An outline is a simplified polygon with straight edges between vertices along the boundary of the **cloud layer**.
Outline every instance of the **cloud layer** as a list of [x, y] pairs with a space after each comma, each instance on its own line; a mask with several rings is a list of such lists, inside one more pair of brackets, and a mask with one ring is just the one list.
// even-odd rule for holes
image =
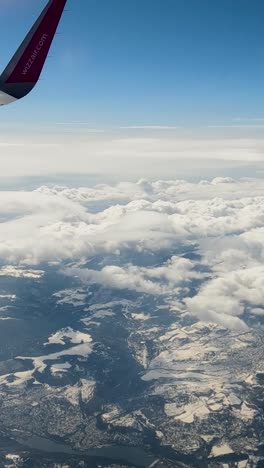
[[62, 122], [56, 124], [49, 130], [44, 127], [40, 132], [36, 130], [28, 136], [27, 128], [12, 129], [12, 135], [0, 128], [0, 174], [5, 177], [34, 176], [46, 176], [58, 174], [94, 174], [116, 180], [116, 175], [121, 174], [121, 178], [129, 178], [133, 181], [142, 176], [154, 179], [159, 177], [168, 178], [172, 174], [176, 177], [186, 177], [199, 176], [203, 174], [212, 176], [218, 171], [225, 175], [230, 169], [240, 174], [248, 174], [250, 165], [251, 174], [256, 174], [256, 170], [263, 170], [263, 150], [264, 142], [261, 134], [245, 138], [243, 127], [238, 135], [231, 135], [227, 127], [227, 135], [220, 129], [198, 129], [192, 131], [188, 129], [177, 130], [170, 127], [147, 126], [118, 129], [101, 129], [91, 128], [86, 125], [67, 125]]
[[149, 182], [143, 179], [136, 183], [121, 182], [115, 186], [99, 185], [93, 188], [42, 187], [32, 192], [0, 192], [0, 259], [3, 264], [28, 265], [37, 265], [43, 262], [90, 261], [95, 257], [100, 260], [96, 267], [86, 268], [73, 267], [65, 269], [65, 273], [79, 276], [82, 282], [89, 284], [99, 284], [107, 288], [124, 289], [167, 298], [170, 302], [203, 320], [216, 322], [234, 329], [246, 329], [245, 314], [261, 317], [264, 301], [264, 181], [251, 179], [236, 181], [230, 178], [217, 177], [211, 181], [203, 180], [196, 184], [180, 180]]

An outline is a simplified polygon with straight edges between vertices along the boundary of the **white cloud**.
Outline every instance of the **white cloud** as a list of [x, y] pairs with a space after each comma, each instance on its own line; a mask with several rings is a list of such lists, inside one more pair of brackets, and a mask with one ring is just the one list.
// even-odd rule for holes
[[214, 185], [226, 183], [235, 183], [235, 180], [233, 178], [229, 177], [217, 177], [213, 179], [211, 183], [213, 184], [211, 185]]
[[[92, 188], [42, 187], [33, 192], [0, 192], [0, 260], [7, 264], [36, 265], [44, 261], [53, 261], [89, 259], [96, 254], [104, 260], [108, 255], [110, 259], [99, 268], [82, 268], [67, 270], [68, 274], [78, 274], [83, 282], [100, 284], [110, 288], [128, 289], [153, 295], [166, 296], [171, 300], [182, 301], [180, 306], [203, 320], [210, 320], [232, 328], [241, 329], [246, 327], [242, 316], [247, 309], [258, 317], [264, 301], [264, 190], [263, 180], [250, 179], [237, 181], [231, 178], [216, 177], [211, 181], [192, 183], [183, 180], [157, 181], [152, 183], [142, 178], [138, 183], [125, 182], [112, 186], [102, 184]], [[154, 266], [139, 266], [136, 259], [147, 252], [159, 259], [159, 252], [166, 252], [165, 261]], [[201, 255], [195, 261], [180, 257], [181, 252], [194, 250]], [[190, 298], [189, 287], [195, 283], [197, 289]], [[117, 262], [112, 261], [114, 255]]]
[[182, 127], [176, 126], [171, 126], [153, 125], [136, 125], [134, 126], [129, 126], [119, 127], [122, 129], [142, 130], [173, 130], [181, 128]]
[[[131, 133], [131, 129], [113, 130], [91, 128], [87, 131], [84, 125], [71, 126], [56, 125], [56, 131], [42, 132], [39, 136], [35, 135], [26, 136], [25, 130], [20, 134], [21, 130], [17, 131], [15, 137], [9, 135], [7, 130], [1, 132], [3, 144], [0, 160], [0, 175], [5, 176], [23, 176], [59, 174], [97, 174], [111, 177], [115, 177], [117, 173], [134, 180], [142, 176], [150, 178], [168, 178], [172, 174], [177, 177], [188, 174], [206, 174], [230, 168], [240, 169], [249, 164], [257, 164], [261, 170], [264, 161], [263, 154], [264, 141], [261, 135], [257, 138], [244, 138], [243, 133], [235, 138], [214, 135], [210, 137], [195, 134], [190, 136], [190, 131], [182, 130], [182, 135], [176, 135], [180, 131], [166, 128], [154, 130], [152, 138], [149, 132], [150, 128], [138, 129]], [[217, 129], [207, 129], [217, 134]]]
[[206, 283], [195, 297], [184, 300], [190, 311], [196, 315], [201, 319], [205, 319], [215, 321], [222, 324], [229, 322], [230, 328], [246, 328], [244, 323], [237, 317], [243, 314], [244, 310], [244, 304], [251, 306], [254, 312], [256, 306], [262, 306], [264, 302], [264, 267], [260, 265], [252, 268], [239, 269], [235, 269], [231, 272], [222, 272], [221, 275]]
[[100, 271], [89, 269], [70, 268], [65, 270], [66, 274], [77, 276], [83, 281], [90, 284], [97, 283], [107, 287], [119, 289], [127, 289], [154, 295], [171, 295], [176, 296], [181, 291], [179, 287], [184, 285], [194, 279], [199, 279], [203, 277], [201, 273], [194, 271], [195, 264], [187, 259], [174, 256], [160, 267], [147, 268], [129, 264], [124, 267], [110, 265], [103, 268]]
[[213, 128], [234, 129], [260, 129], [264, 128], [264, 125], [262, 124], [252, 124], [253, 123], [249, 124], [233, 125], [212, 125], [207, 128]]

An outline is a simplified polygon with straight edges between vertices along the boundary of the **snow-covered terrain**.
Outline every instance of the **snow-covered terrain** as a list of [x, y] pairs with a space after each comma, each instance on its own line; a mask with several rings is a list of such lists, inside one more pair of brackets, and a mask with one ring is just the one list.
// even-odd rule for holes
[[[114, 186], [101, 185], [93, 188], [42, 187], [34, 193], [9, 194], [16, 215], [12, 221], [3, 219], [0, 237], [0, 416], [3, 449], [0, 453], [0, 466], [24, 466], [28, 457], [32, 466], [52, 466], [56, 463], [60, 466], [141, 466], [209, 468], [251, 468], [264, 466], [263, 440], [264, 324], [263, 266], [264, 252], [264, 211], [263, 182], [259, 180], [236, 180], [221, 177], [195, 184], [184, 181], [168, 181], [125, 183]], [[29, 243], [28, 221], [34, 235]], [[17, 221], [23, 227], [17, 239]], [[60, 454], [56, 460], [50, 453]]]

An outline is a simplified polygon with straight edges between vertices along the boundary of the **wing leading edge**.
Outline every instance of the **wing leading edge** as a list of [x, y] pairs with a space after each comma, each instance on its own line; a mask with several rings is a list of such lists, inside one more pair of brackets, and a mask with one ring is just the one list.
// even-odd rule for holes
[[15, 101], [24, 97], [33, 89], [39, 78], [45, 62], [67, 0], [50, 0], [9, 63], [0, 77], [0, 105], [5, 105]]

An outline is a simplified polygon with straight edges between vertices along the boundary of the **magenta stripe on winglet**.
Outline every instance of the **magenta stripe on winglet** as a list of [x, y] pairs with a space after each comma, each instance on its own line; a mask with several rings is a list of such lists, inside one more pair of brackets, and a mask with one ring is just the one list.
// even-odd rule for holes
[[20, 51], [21, 55], [17, 56], [13, 63], [9, 65], [10, 74], [6, 77], [5, 84], [23, 83], [35, 83], [37, 82], [43, 67], [59, 22], [67, 0], [51, 0], [23, 43]]

